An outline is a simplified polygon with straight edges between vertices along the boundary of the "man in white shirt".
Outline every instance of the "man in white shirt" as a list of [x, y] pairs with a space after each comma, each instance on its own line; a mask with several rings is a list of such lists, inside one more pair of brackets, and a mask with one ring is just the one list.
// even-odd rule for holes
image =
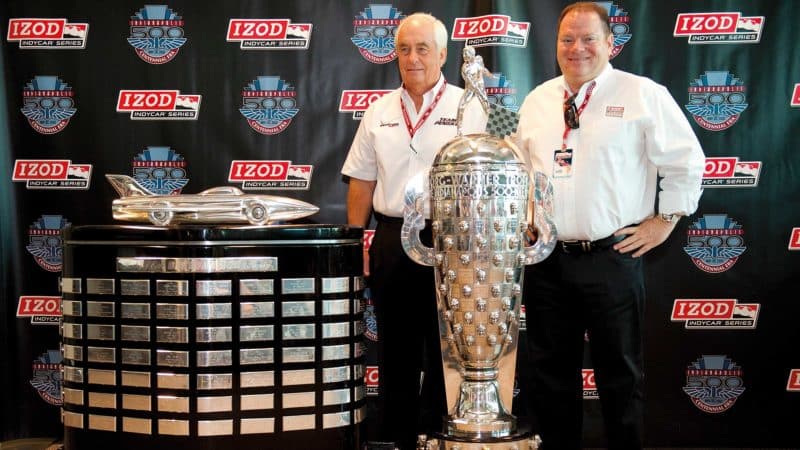
[[665, 241], [681, 217], [695, 212], [700, 196], [705, 157], [691, 126], [666, 88], [646, 78], [614, 69], [609, 62], [613, 41], [605, 8], [593, 2], [578, 2], [565, 7], [559, 19], [557, 59], [563, 75], [542, 84], [529, 93], [520, 109], [521, 118], [515, 140], [533, 168], [550, 176], [554, 189], [554, 219], [560, 241], [548, 259], [528, 269], [525, 296], [530, 354], [531, 408], [537, 420], [545, 449], [580, 449], [583, 407], [581, 375], [585, 330], [588, 337], [609, 448], [642, 448], [643, 384], [642, 332], [645, 291], [642, 255]]
[[[380, 439], [394, 442], [400, 449], [415, 449], [417, 433], [436, 431], [446, 408], [433, 272], [431, 268], [419, 265], [410, 260], [402, 248], [400, 235], [406, 185], [413, 176], [430, 168], [439, 149], [456, 135], [456, 116], [463, 89], [447, 83], [441, 72], [447, 53], [447, 30], [441, 21], [428, 14], [416, 13], [404, 18], [397, 27], [395, 41], [402, 86], [378, 99], [365, 112], [341, 172], [350, 179], [347, 200], [348, 224], [367, 228], [373, 212], [378, 223], [369, 252], [365, 257], [365, 269], [375, 304], [378, 327], [379, 394], [377, 423]], [[486, 119], [479, 106], [473, 103], [465, 115], [462, 128], [466, 134], [483, 131]], [[430, 227], [420, 232], [423, 243], [432, 247]], [[424, 377], [420, 396], [420, 378], [423, 371]]]

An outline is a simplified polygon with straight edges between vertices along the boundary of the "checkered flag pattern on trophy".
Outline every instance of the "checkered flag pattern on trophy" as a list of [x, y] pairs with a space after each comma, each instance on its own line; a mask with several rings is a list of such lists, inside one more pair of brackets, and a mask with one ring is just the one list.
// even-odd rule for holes
[[504, 138], [512, 134], [516, 131], [519, 121], [519, 114], [506, 108], [500, 106], [491, 102], [489, 115], [485, 131], [489, 134], [502, 138]]

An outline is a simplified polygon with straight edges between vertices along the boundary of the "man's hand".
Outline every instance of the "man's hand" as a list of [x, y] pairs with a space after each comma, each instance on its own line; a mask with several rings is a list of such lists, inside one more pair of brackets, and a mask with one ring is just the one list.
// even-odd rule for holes
[[658, 217], [652, 217], [635, 226], [627, 227], [621, 229], [614, 233], [615, 236], [622, 235], [627, 235], [627, 237], [618, 243], [614, 244], [613, 249], [623, 253], [633, 252], [631, 256], [635, 258], [643, 255], [665, 241], [675, 227], [677, 223], [670, 223], [665, 221]]

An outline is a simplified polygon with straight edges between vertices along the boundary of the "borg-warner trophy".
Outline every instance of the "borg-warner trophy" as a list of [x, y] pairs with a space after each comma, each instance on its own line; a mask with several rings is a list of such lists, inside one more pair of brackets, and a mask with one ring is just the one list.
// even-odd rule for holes
[[[426, 191], [422, 174], [413, 178], [406, 187], [404, 221], [401, 236], [403, 247], [410, 258], [417, 263], [434, 267], [442, 355], [447, 395], [448, 413], [442, 432], [419, 436], [419, 450], [525, 450], [538, 448], [541, 441], [526, 424], [520, 424], [511, 412], [524, 265], [539, 263], [549, 256], [556, 243], [556, 230], [552, 220], [552, 187], [547, 176], [538, 172], [530, 176], [517, 148], [509, 139], [486, 133], [462, 135], [459, 121], [458, 136], [440, 148], [428, 175], [433, 248], [423, 246], [418, 235], [424, 227], [424, 206]], [[468, 72], [483, 77], [482, 61], [477, 61], [480, 67], [462, 71], [467, 86], [459, 108], [459, 117], [470, 98], [484, 96], [468, 78]], [[530, 246], [526, 233], [530, 223], [535, 231], [536, 241]], [[464, 57], [474, 55], [466, 47]], [[474, 59], [465, 61], [465, 66], [476, 63]]]

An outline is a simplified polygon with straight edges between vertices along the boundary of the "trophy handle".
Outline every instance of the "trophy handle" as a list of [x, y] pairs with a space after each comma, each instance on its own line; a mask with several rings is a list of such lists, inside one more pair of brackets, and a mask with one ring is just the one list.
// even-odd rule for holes
[[536, 171], [530, 179], [532, 180], [533, 199], [532, 203], [534, 207], [533, 224], [537, 232], [537, 240], [533, 245], [524, 247], [525, 259], [525, 265], [535, 264], [545, 259], [551, 254], [555, 247], [557, 240], [557, 232], [556, 227], [552, 220], [553, 202], [553, 188], [549, 179], [544, 173]]
[[403, 249], [411, 260], [421, 265], [430, 266], [434, 265], [434, 248], [424, 246], [420, 240], [419, 233], [425, 227], [424, 212], [424, 203], [425, 191], [423, 185], [426, 172], [421, 172], [410, 179], [406, 185], [404, 210], [403, 214], [404, 218], [404, 222], [401, 231], [401, 242]]

